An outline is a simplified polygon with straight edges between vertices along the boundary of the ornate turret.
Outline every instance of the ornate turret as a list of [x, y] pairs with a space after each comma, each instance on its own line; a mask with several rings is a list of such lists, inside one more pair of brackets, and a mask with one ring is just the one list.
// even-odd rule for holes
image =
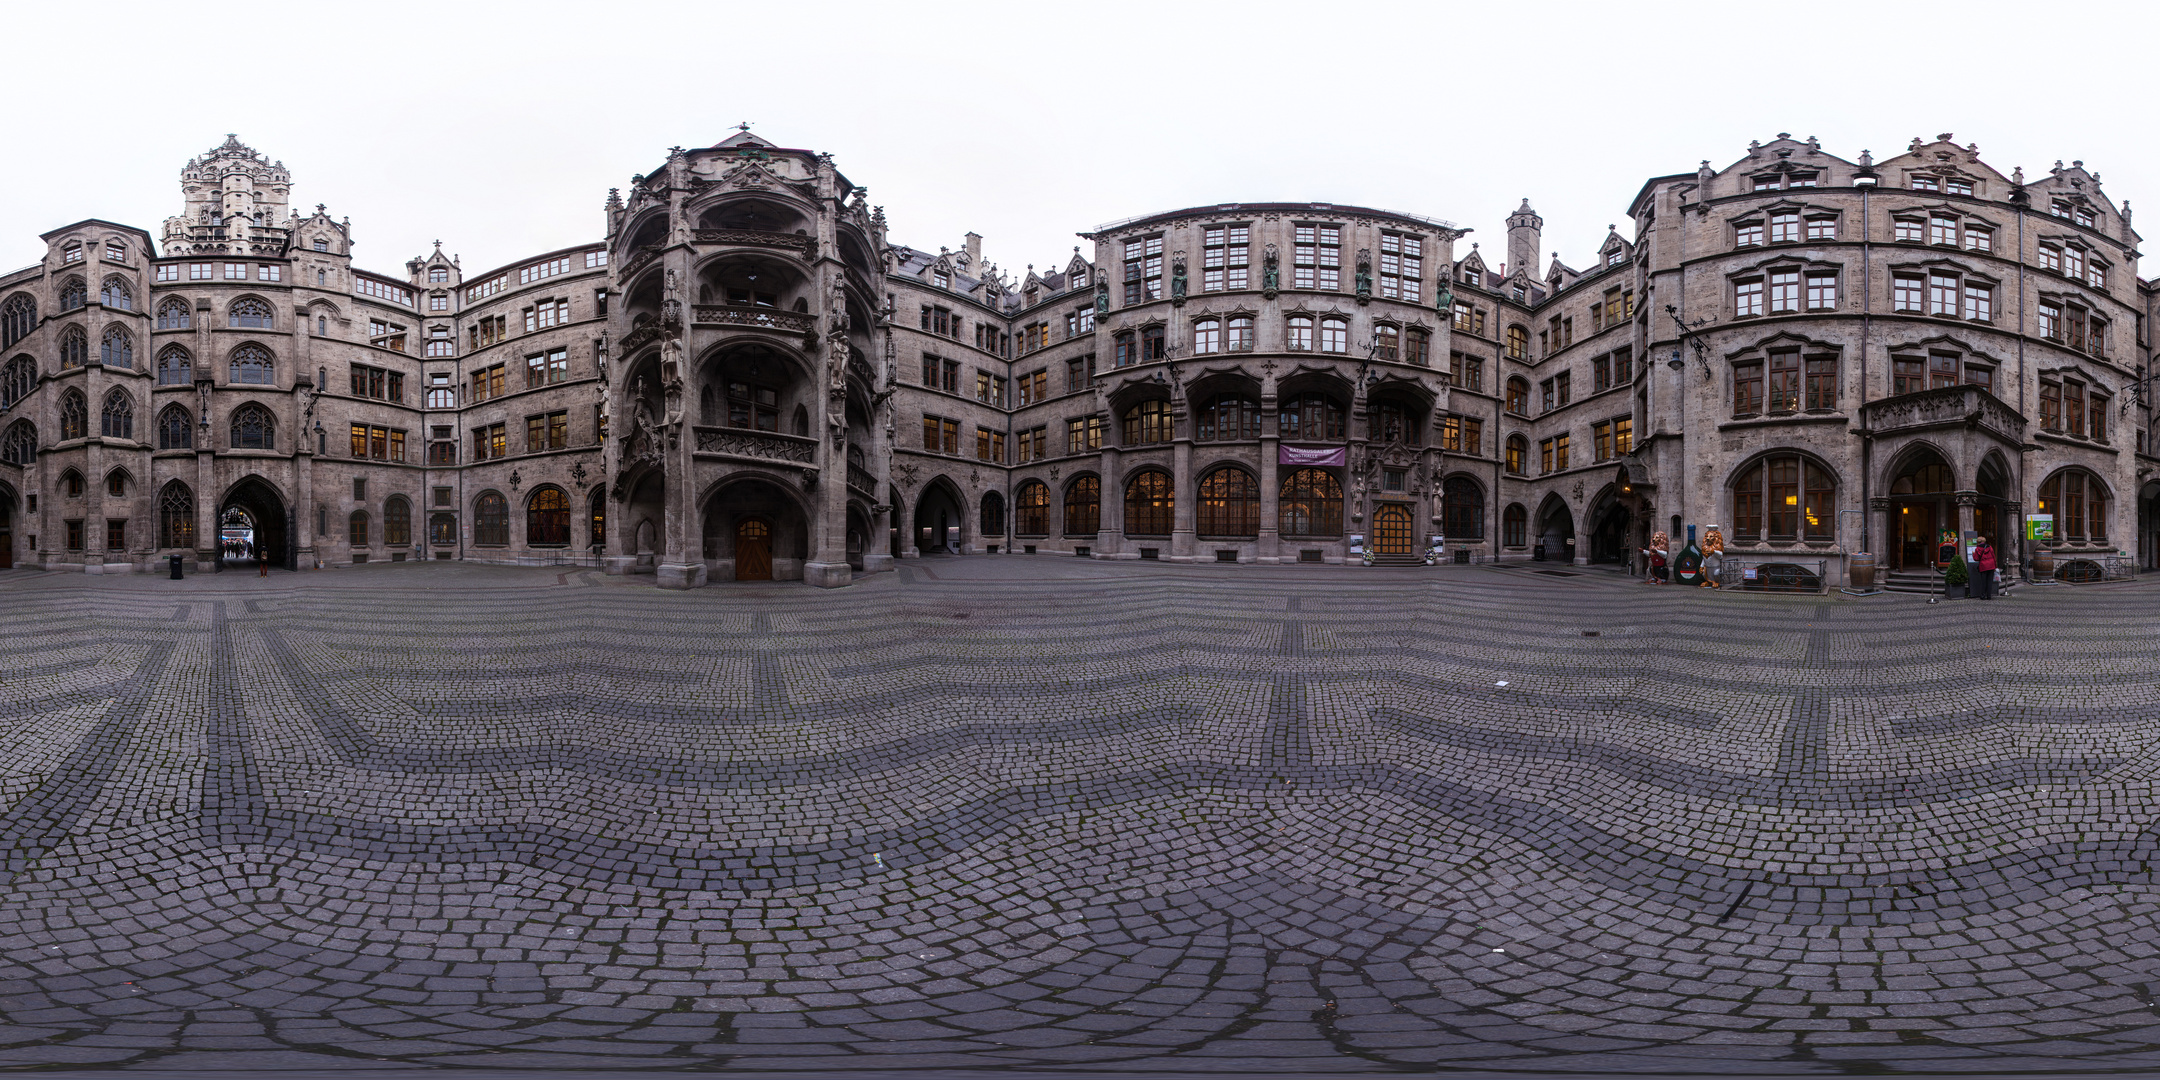
[[1542, 219], [1531, 207], [1526, 197], [1518, 210], [1507, 218], [1508, 254], [1508, 272], [1512, 274], [1518, 270], [1534, 274], [1540, 260]]
[[183, 214], [165, 222], [164, 239], [169, 251], [280, 251], [289, 225], [291, 176], [287, 169], [229, 135], [225, 142], [208, 153], [189, 161], [180, 175], [185, 203]]

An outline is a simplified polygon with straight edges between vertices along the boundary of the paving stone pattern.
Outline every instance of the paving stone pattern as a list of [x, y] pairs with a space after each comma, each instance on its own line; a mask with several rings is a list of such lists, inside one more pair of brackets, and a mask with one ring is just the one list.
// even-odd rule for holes
[[1996, 604], [1730, 596], [1502, 570], [1104, 566], [1071, 560], [979, 558], [914, 562], [841, 591], [735, 584], [676, 594], [586, 572], [454, 565], [166, 580], [0, 573], [0, 1067], [258, 1069], [375, 1063], [496, 1068], [697, 1067], [739, 1070], [1071, 1067], [1279, 1073], [1420, 1069], [1832, 1072], [2160, 1068], [2157, 784], [2160, 591], [2143, 586], [2034, 590]]

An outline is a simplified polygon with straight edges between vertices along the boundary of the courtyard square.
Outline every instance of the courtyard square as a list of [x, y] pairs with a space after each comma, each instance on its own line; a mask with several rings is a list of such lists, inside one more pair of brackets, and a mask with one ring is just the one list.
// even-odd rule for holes
[[957, 1069], [1378, 1074], [1408, 1069], [1769, 1073], [2089, 1071], [2160, 1068], [2157, 593], [2147, 584], [2028, 588], [1997, 604], [1659, 589], [1597, 570], [1171, 565], [1003, 556], [909, 560], [840, 589], [739, 582], [673, 592], [591, 569], [423, 563], [166, 578], [0, 571], [0, 1068], [255, 1070], [375, 1066], [762, 1071]]

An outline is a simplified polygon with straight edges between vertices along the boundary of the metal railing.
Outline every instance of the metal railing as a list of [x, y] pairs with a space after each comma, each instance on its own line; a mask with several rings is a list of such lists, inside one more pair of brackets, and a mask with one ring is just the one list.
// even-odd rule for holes
[[1827, 571], [1827, 559], [1755, 558], [1725, 555], [1714, 579], [1721, 588], [1768, 592], [1814, 594], [1826, 593], [1830, 587]]

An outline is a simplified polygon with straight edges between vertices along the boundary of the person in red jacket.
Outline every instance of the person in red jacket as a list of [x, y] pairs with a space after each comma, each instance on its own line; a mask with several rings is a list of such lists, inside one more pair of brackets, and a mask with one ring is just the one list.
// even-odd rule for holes
[[1973, 593], [1976, 599], [1993, 600], [1997, 565], [1996, 552], [1985, 536], [1977, 537], [1973, 553]]

